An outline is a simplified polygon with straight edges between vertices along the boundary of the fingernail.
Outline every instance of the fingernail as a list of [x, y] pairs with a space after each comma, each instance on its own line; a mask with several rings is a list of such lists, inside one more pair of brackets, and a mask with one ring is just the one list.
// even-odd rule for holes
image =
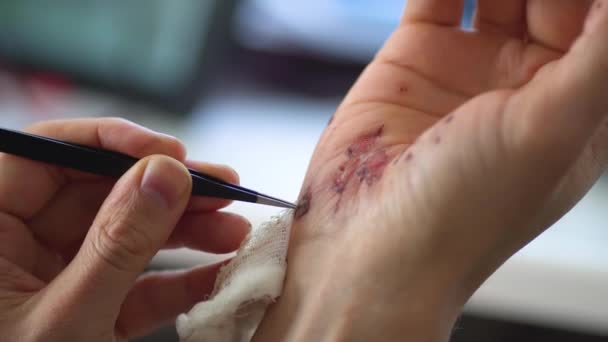
[[185, 193], [189, 185], [189, 175], [184, 168], [179, 162], [168, 157], [160, 156], [158, 157], [153, 157], [148, 163], [144, 172], [140, 186], [143, 193], [157, 200], [169, 209], [177, 204], [179, 200]]

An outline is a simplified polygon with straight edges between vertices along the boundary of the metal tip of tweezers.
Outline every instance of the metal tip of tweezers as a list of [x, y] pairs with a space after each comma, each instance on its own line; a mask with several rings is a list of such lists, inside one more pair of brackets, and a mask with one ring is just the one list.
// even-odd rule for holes
[[292, 203], [286, 201], [271, 197], [266, 195], [258, 194], [257, 200], [256, 203], [261, 204], [291, 209], [295, 209], [296, 205]]

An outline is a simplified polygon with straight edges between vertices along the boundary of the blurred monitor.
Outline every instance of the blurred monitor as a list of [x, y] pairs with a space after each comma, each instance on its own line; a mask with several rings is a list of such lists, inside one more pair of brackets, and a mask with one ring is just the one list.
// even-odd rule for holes
[[60, 0], [48, 1], [26, 0], [1, 0], [0, 5], [0, 61], [21, 68], [61, 72], [77, 80], [124, 95], [141, 97], [172, 109], [185, 110], [196, 100], [214, 54], [225, 33], [222, 26], [232, 11], [233, 1], [219, 0], [129, 0]]

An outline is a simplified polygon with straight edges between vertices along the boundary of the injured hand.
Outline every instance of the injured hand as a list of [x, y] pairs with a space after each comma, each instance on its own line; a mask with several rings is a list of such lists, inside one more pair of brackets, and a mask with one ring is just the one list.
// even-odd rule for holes
[[[454, 324], [468, 298], [503, 262], [553, 224], [584, 196], [608, 165], [608, 96], [608, 45], [608, 1], [543, 2], [520, 11], [514, 2], [479, 2], [479, 20], [474, 33], [457, 29], [462, 13], [462, 1], [414, 0], [409, 1], [401, 24], [355, 84], [320, 139], [302, 188], [299, 209], [295, 212], [287, 256], [289, 260], [282, 295], [269, 308], [254, 336], [253, 341], [447, 341]], [[180, 332], [185, 338], [201, 331], [194, 322], [214, 323], [212, 314], [230, 286], [220, 283], [215, 297], [179, 320]], [[241, 317], [247, 318], [248, 306], [271, 302], [272, 294], [261, 296], [257, 289], [240, 288], [252, 299], [227, 305], [230, 317], [228, 330], [239, 326]], [[253, 287], [264, 282], [244, 270], [242, 284], [251, 277]], [[559, 20], [568, 17], [568, 26]], [[233, 280], [239, 274], [230, 270]]]

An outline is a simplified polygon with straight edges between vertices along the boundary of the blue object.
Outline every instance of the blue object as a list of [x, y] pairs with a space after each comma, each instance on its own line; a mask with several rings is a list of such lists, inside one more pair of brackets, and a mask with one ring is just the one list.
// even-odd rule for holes
[[476, 0], [466, 0], [462, 26], [466, 28], [471, 28], [473, 23], [473, 19], [476, 6]]

